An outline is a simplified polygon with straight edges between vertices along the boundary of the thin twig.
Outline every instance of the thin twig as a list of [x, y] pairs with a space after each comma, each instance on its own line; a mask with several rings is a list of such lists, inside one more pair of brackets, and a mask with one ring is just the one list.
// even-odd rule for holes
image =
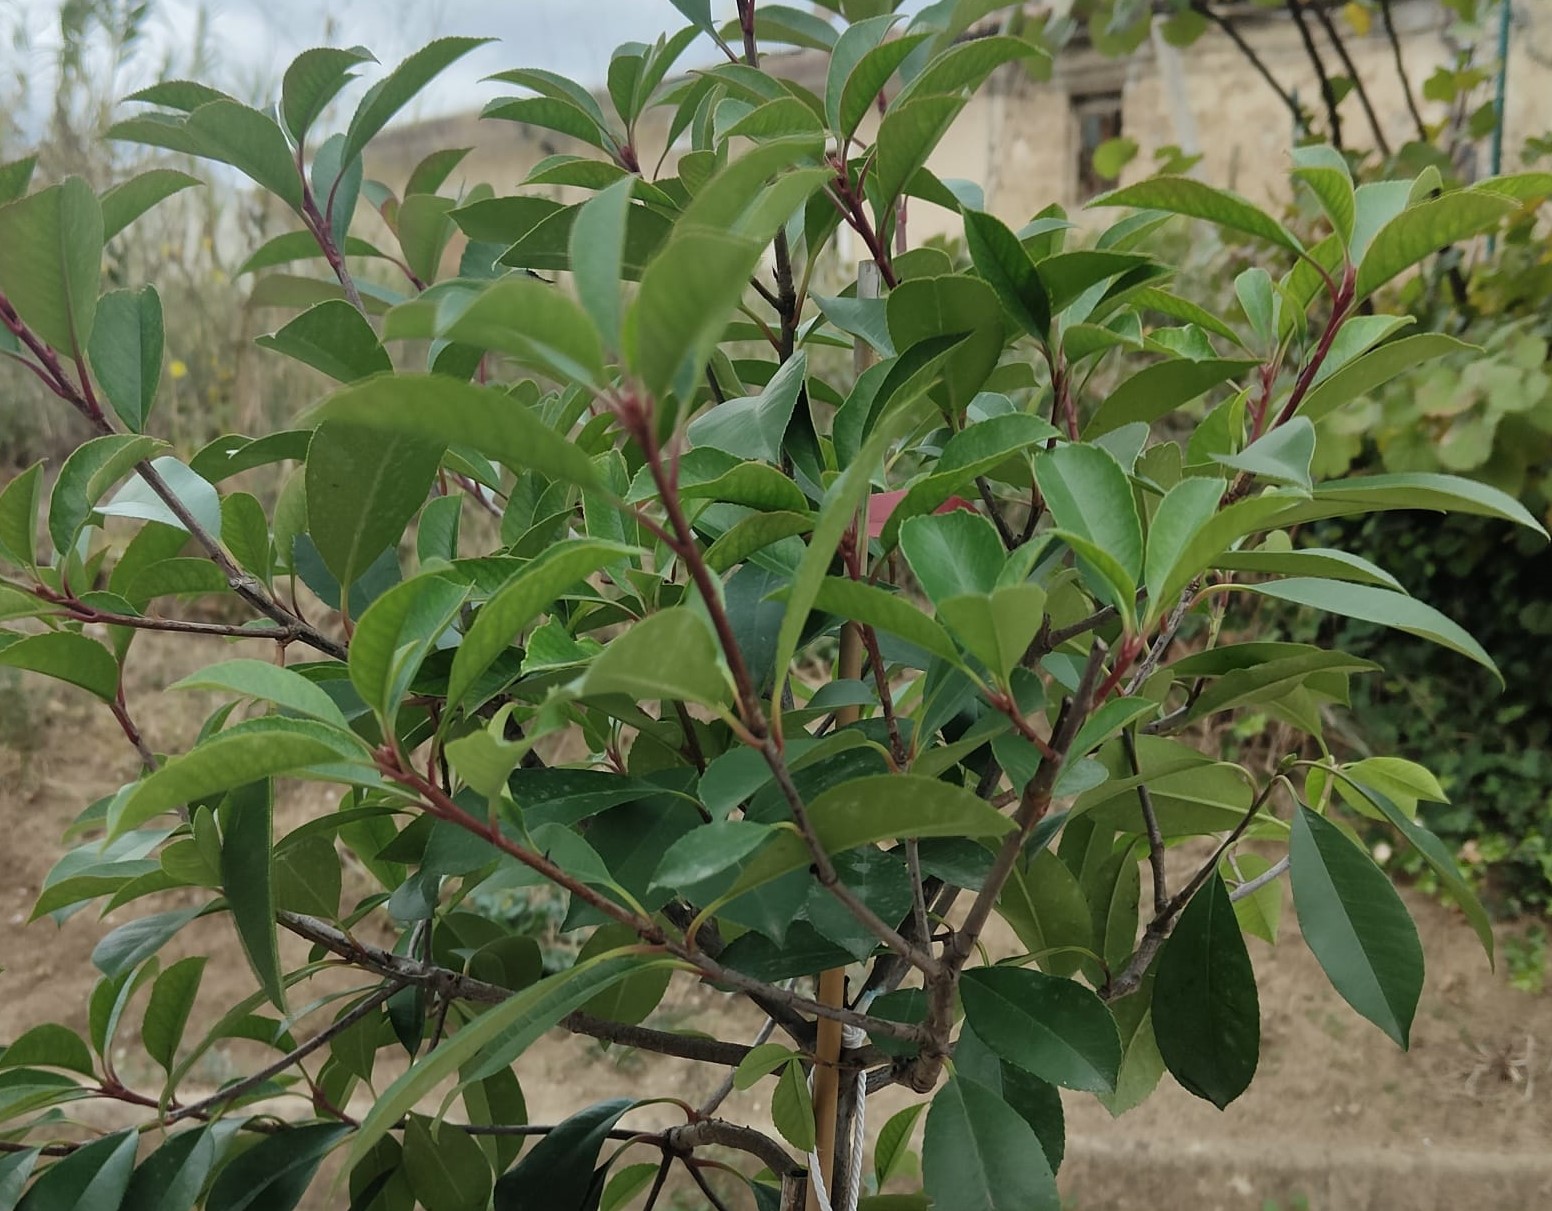
[[1370, 98], [1362, 77], [1351, 57], [1344, 42], [1324, 5], [1317, 3], [1312, 6], [1312, 10], [1342, 62], [1363, 109], [1379, 150], [1387, 159], [1391, 154], [1391, 148]]
[[1285, 0], [1285, 5], [1295, 22], [1308, 57], [1316, 73], [1327, 114], [1331, 144], [1339, 150], [1343, 149], [1343, 143], [1337, 97], [1323, 60], [1316, 46], [1304, 13], [1303, 0]]
[[1419, 110], [1404, 59], [1400, 40], [1394, 23], [1390, 0], [1379, 0], [1382, 21], [1391, 47], [1395, 67], [1407, 106], [1421, 141], [1428, 142], [1428, 132], [1426, 124]]
[[1134, 733], [1131, 728], [1124, 728], [1121, 735], [1124, 750], [1133, 776], [1138, 779], [1137, 791], [1149, 847], [1149, 858], [1152, 875], [1155, 913], [1162, 914], [1167, 907], [1169, 899], [1166, 886], [1165, 847], [1150, 789], [1143, 780]]

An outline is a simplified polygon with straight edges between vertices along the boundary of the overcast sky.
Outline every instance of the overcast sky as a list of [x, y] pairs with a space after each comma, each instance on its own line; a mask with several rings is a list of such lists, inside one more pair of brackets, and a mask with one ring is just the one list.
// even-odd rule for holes
[[[509, 87], [481, 83], [481, 76], [519, 66], [546, 67], [593, 85], [602, 84], [613, 47], [625, 41], [648, 41], [687, 24], [669, 0], [203, 0], [155, 0], [154, 53], [144, 55], [122, 84], [125, 93], [148, 82], [167, 51], [182, 60], [201, 6], [210, 14], [216, 64], [211, 81], [249, 100], [276, 94], [284, 66], [300, 51], [316, 44], [366, 45], [387, 68], [436, 36], [451, 34], [496, 37], [499, 41], [474, 53], [426, 90], [408, 117], [475, 108]], [[58, 0], [0, 0], [0, 16], [20, 15], [29, 28], [30, 51], [17, 51], [0, 43], [0, 67], [10, 55], [25, 54], [35, 101], [46, 104], [50, 50], [57, 41]], [[704, 39], [683, 56], [682, 68], [716, 62], [718, 54]], [[711, 0], [719, 20], [733, 16], [734, 0]], [[926, 0], [906, 0], [905, 11], [918, 10]]]

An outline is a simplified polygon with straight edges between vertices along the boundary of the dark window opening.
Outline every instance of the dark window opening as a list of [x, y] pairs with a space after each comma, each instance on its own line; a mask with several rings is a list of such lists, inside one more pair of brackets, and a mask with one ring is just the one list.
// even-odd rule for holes
[[1110, 188], [1113, 183], [1095, 172], [1094, 159], [1096, 150], [1108, 140], [1120, 137], [1122, 132], [1122, 95], [1117, 91], [1073, 97], [1072, 106], [1078, 129], [1077, 189], [1079, 201], [1085, 201]]

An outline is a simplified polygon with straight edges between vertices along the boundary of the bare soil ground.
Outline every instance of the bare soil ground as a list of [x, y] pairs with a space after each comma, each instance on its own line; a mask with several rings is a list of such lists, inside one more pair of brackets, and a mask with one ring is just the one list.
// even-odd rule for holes
[[[1490, 971], [1474, 937], [1456, 912], [1412, 896], [1428, 962], [1428, 977], [1409, 1053], [1402, 1053], [1337, 999], [1299, 939], [1289, 906], [1279, 947], [1251, 942], [1259, 976], [1264, 1045], [1260, 1071], [1250, 1093], [1222, 1114], [1170, 1084], [1141, 1107], [1114, 1122], [1091, 1098], [1068, 1101], [1068, 1158], [1062, 1181], [1073, 1208], [1164, 1211], [1292, 1211], [1388, 1211], [1470, 1206], [1476, 1211], [1519, 1211], [1552, 1206], [1552, 996], [1520, 993]], [[150, 911], [144, 904], [104, 921], [85, 911], [63, 924], [25, 923], [44, 876], [61, 851], [60, 834], [78, 811], [134, 774], [134, 757], [107, 712], [77, 693], [28, 680], [0, 689], [0, 988], [0, 1041], [48, 1019], [83, 1029], [93, 947], [109, 926]], [[555, 1035], [522, 1059], [519, 1068], [533, 1122], [554, 1121], [592, 1101], [630, 1089], [694, 1100], [708, 1091], [716, 1076], [676, 1062]], [[227, 917], [198, 921], [169, 946], [168, 958], [199, 951], [226, 955], [208, 967], [191, 1031], [254, 989]], [[749, 1038], [759, 1021], [745, 1006], [681, 981], [658, 1011], [657, 1023]], [[146, 635], [135, 646], [130, 706], [150, 706], [152, 691], [220, 654], [186, 643]], [[196, 728], [209, 704], [187, 694], [172, 712], [142, 719], [153, 747], [177, 752]], [[290, 790], [277, 823], [287, 829], [331, 807], [324, 792]], [[152, 1078], [130, 1024], [119, 1044], [123, 1079]], [[244, 1057], [218, 1054], [198, 1074], [212, 1085], [240, 1070]], [[874, 1129], [907, 1098], [891, 1089], [868, 1107]], [[729, 1104], [730, 1114], [762, 1115], [760, 1087]]]

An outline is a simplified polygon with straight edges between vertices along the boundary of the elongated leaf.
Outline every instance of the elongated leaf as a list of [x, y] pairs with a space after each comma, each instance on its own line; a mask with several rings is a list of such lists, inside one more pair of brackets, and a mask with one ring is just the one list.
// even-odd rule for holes
[[1026, 1121], [1006, 1102], [978, 1082], [957, 1076], [949, 1080], [933, 1099], [924, 1130], [922, 1163], [924, 1185], [935, 1207], [965, 1211], [1058, 1211], [1062, 1199], [1039, 1139]]
[[468, 592], [465, 586], [436, 574], [423, 574], [388, 590], [374, 601], [361, 618], [351, 642], [349, 661], [350, 680], [365, 703], [381, 716], [391, 731], [399, 706], [423, 660], [455, 618]]
[[113, 930], [100, 941], [92, 951], [92, 962], [106, 977], [115, 978], [126, 974], [153, 955], [186, 925], [205, 911], [202, 905], [190, 908], [174, 910], [129, 922]]
[[417, 436], [374, 430], [335, 420], [320, 425], [309, 447], [306, 471], [309, 532], [324, 562], [342, 586], [350, 587], [383, 551], [400, 538], [408, 522], [425, 501], [441, 460], [442, 448]]
[[196, 689], [222, 691], [271, 702], [285, 709], [308, 715], [347, 731], [349, 725], [338, 705], [318, 685], [299, 674], [266, 661], [251, 659], [237, 659], [207, 666], [168, 687], [172, 689]]
[[[996, 837], [1008, 832], [1012, 822], [964, 788], [921, 775], [878, 775], [855, 779], [823, 792], [808, 804], [808, 815], [822, 847], [831, 854], [889, 839], [942, 836]], [[791, 831], [777, 834], [752, 860], [729, 895], [741, 895], [796, 869], [806, 868], [813, 859], [801, 839]]]
[[699, 883], [737, 864], [765, 842], [770, 833], [770, 827], [753, 821], [738, 819], [721, 821], [694, 828], [674, 842], [664, 854], [653, 876], [653, 886], [678, 890]]
[[875, 173], [869, 190], [878, 220], [888, 215], [901, 194], [945, 137], [966, 103], [966, 97], [939, 95], [906, 99], [896, 98], [881, 122], [876, 138]]
[[366, 93], [350, 121], [341, 161], [347, 163], [355, 159], [379, 131], [433, 79], [454, 62], [491, 39], [466, 37], [443, 37], [411, 54], [386, 77]]
[[544, 423], [528, 405], [498, 390], [482, 388], [441, 375], [397, 375], [369, 380], [341, 390], [327, 400], [317, 415], [352, 426], [396, 432], [428, 442], [470, 447], [516, 471], [533, 470], [583, 486], [594, 486], [597, 478], [589, 455]]
[[906, 640], [932, 654], [954, 663], [961, 660], [952, 640], [942, 626], [901, 596], [865, 582], [839, 577], [826, 577], [815, 601], [815, 608], [863, 623]]
[[1308, 490], [1311, 486], [1310, 469], [1315, 450], [1316, 437], [1313, 425], [1307, 417], [1294, 417], [1288, 422], [1275, 428], [1236, 454], [1214, 454], [1214, 461], [1272, 482], [1288, 484]]
[[303, 1199], [322, 1160], [351, 1132], [346, 1124], [316, 1123], [295, 1127], [279, 1134], [267, 1136], [223, 1167], [211, 1188], [205, 1204], [208, 1211], [291, 1211]]
[[101, 644], [78, 633], [66, 631], [26, 636], [0, 646], [0, 665], [35, 672], [82, 688], [109, 703], [115, 700], [119, 683], [119, 669], [113, 655]]
[[1089, 207], [1124, 206], [1147, 210], [1157, 210], [1198, 218], [1228, 229], [1261, 238], [1294, 252], [1301, 252], [1302, 246], [1296, 237], [1268, 214], [1237, 194], [1218, 189], [1191, 178], [1178, 176], [1159, 176], [1102, 195], [1088, 203]]
[[497, 1184], [494, 1205], [495, 1211], [526, 1211], [527, 1207], [542, 1206], [559, 1211], [591, 1211], [600, 1181], [594, 1172], [609, 1131], [637, 1102], [627, 1097], [598, 1103], [571, 1117], [543, 1138], [518, 1165]]
[[199, 179], [174, 169], [158, 168], [142, 173], [107, 190], [100, 198], [103, 221], [104, 240], [110, 240], [161, 201], [185, 189], [203, 184]]
[[1122, 1052], [1114, 1020], [1095, 994], [1072, 980], [1016, 967], [977, 968], [965, 973], [962, 990], [967, 1020], [979, 1038], [1004, 1059], [1027, 1072], [1062, 1087], [1097, 1092], [1113, 1092]]
[[373, 57], [361, 47], [348, 49], [320, 47], [306, 50], [295, 58], [285, 72], [282, 85], [281, 113], [288, 131], [299, 144], [304, 141], [311, 127], [342, 88], [355, 78], [352, 69], [363, 62], [373, 61]]
[[1005, 307], [1031, 336], [1044, 337], [1048, 335], [1052, 308], [1050, 298], [1030, 256], [1015, 234], [995, 217], [981, 212], [965, 211], [964, 218], [967, 243], [977, 271], [993, 288]]
[[564, 1016], [616, 982], [653, 964], [635, 955], [608, 954], [587, 961], [541, 981], [507, 999], [468, 1024], [411, 1067], [382, 1092], [371, 1111], [363, 1119], [351, 1148], [349, 1163], [358, 1164], [393, 1125], [443, 1081], [458, 1073], [464, 1081], [478, 1081], [509, 1064]]
[[137, 1132], [130, 1130], [116, 1133], [91, 1142], [48, 1167], [33, 1185], [22, 1205], [29, 1211], [95, 1211], [118, 1207], [132, 1176], [138, 1139]]
[[1422, 986], [1424, 962], [1415, 926], [1390, 882], [1365, 853], [1353, 845], [1333, 824], [1301, 805], [1293, 821], [1290, 849], [1291, 884], [1301, 932], [1336, 990], [1352, 1007], [1405, 1049]]
[[302, 207], [302, 181], [294, 158], [280, 126], [268, 115], [231, 99], [221, 99], [204, 103], [189, 114], [185, 128], [195, 141], [198, 154], [233, 166], [300, 214]]
[[266, 995], [283, 1013], [286, 1009], [276, 933], [273, 858], [273, 786], [267, 778], [235, 789], [228, 798], [229, 806], [220, 859], [222, 883], [245, 954]]
[[104, 222], [101, 206], [89, 186], [78, 176], [0, 207], [0, 288], [19, 315], [43, 341], [68, 357], [85, 352], [92, 334], [104, 243]]
[[1176, 359], [1149, 366], [1123, 382], [1102, 402], [1085, 429], [1085, 437], [1091, 440], [1130, 423], [1151, 423], [1226, 381], [1252, 370], [1258, 364], [1250, 360], [1210, 359], [1195, 361]]
[[93, 372], [116, 414], [131, 431], [140, 432], [154, 403], [161, 372], [164, 333], [161, 303], [154, 287], [148, 285], [137, 291], [113, 291], [100, 299], [88, 351]]
[[1131, 618], [1135, 590], [1143, 569], [1143, 541], [1141, 525], [1126, 472], [1111, 453], [1098, 445], [1071, 444], [1036, 456], [1036, 478], [1054, 521], [1063, 532], [1081, 537], [1110, 559], [1121, 574], [1120, 582], [1112, 584], [1123, 617]]
[[622, 289], [627, 224], [634, 179], [627, 177], [598, 194], [581, 208], [572, 227], [570, 251], [578, 298], [610, 349], [619, 349], [623, 310]]
[[41, 1067], [65, 1069], [93, 1077], [97, 1074], [92, 1055], [80, 1036], [63, 1026], [53, 1023], [44, 1023], [29, 1029], [15, 1039], [0, 1055], [0, 1068]]
[[1518, 207], [1515, 200], [1484, 192], [1457, 190], [1420, 203], [1401, 212], [1378, 230], [1359, 264], [1356, 285], [1356, 298], [1363, 298], [1402, 272], [1439, 250], [1493, 228]]
[[141, 1037], [147, 1051], [164, 1069], [170, 1072], [198, 991], [206, 959], [204, 955], [194, 955], [173, 964], [156, 978], [144, 1016]]
[[239, 1122], [229, 1119], [216, 1124], [175, 1135], [149, 1156], [136, 1170], [119, 1211], [191, 1211], [237, 1127]]
[[0, 553], [15, 563], [31, 568], [37, 565], [38, 512], [43, 484], [42, 463], [35, 463], [11, 479], [0, 491]]
[[1263, 584], [1239, 586], [1247, 591], [1404, 631], [1431, 641], [1470, 658], [1501, 678], [1496, 666], [1484, 649], [1462, 628], [1435, 609], [1404, 594], [1365, 585], [1304, 578], [1292, 578]]
[[1148, 529], [1144, 576], [1149, 598], [1148, 616], [1155, 619], [1173, 605], [1163, 597], [1164, 590], [1191, 540], [1215, 513], [1228, 483], [1222, 478], [1194, 477], [1182, 480], [1168, 491], [1154, 512]]
[[109, 835], [114, 838], [150, 819], [186, 803], [313, 764], [338, 762], [341, 758], [340, 748], [309, 732], [272, 730], [264, 732], [235, 732], [209, 738], [184, 755], [171, 760], [141, 783], [109, 812]]
[[1216, 872], [1184, 909], [1159, 957], [1152, 995], [1153, 1027], [1159, 1051], [1169, 1069], [1186, 1090], [1222, 1109], [1246, 1090], [1256, 1070], [1260, 1048], [1259, 1004], [1254, 973], [1228, 891]]
[[1309, 500], [1292, 500], [1277, 516], [1277, 526], [1287, 527], [1325, 518], [1389, 510], [1418, 509], [1465, 513], [1502, 518], [1546, 536], [1544, 527], [1518, 500], [1497, 488], [1462, 477], [1430, 473], [1403, 473], [1357, 477], [1318, 484]]
[[1454, 353], [1470, 352], [1476, 348], [1453, 337], [1439, 333], [1421, 333], [1385, 343], [1345, 364], [1315, 385], [1300, 404], [1298, 414], [1316, 422], [1344, 405], [1374, 390], [1421, 363]]
[[403, 1138], [404, 1171], [419, 1203], [428, 1211], [484, 1211], [490, 1201], [494, 1180], [489, 1164], [481, 1147], [474, 1137], [452, 1125], [435, 1123], [420, 1115], [410, 1115]]

